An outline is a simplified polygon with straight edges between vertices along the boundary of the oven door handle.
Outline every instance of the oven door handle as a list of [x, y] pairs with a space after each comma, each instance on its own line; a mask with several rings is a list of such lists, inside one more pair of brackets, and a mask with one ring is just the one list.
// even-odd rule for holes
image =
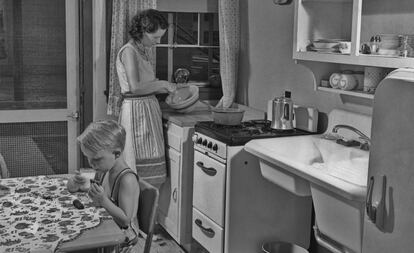
[[212, 176], [216, 175], [217, 171], [217, 170], [211, 167], [205, 167], [203, 162], [199, 161], [195, 163], [199, 166], [207, 175]]
[[214, 230], [213, 229], [204, 227], [201, 220], [199, 219], [195, 219], [195, 224], [201, 229], [204, 234], [210, 238], [213, 238], [215, 234]]

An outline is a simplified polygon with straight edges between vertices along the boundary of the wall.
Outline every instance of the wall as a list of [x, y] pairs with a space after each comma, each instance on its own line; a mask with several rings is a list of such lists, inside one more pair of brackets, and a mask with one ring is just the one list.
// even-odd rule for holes
[[[298, 104], [317, 107], [322, 113], [328, 113], [334, 108], [338, 108], [368, 114], [372, 113], [371, 101], [335, 94], [314, 91], [313, 76], [307, 68], [294, 62], [292, 58], [294, 13], [294, 3], [287, 5], [275, 5], [272, 0], [240, 0], [241, 34], [241, 49], [238, 88], [238, 101], [257, 109], [266, 110], [267, 101], [283, 94], [286, 89], [292, 91], [292, 99]], [[322, 118], [322, 126], [324, 123], [324, 118]]]

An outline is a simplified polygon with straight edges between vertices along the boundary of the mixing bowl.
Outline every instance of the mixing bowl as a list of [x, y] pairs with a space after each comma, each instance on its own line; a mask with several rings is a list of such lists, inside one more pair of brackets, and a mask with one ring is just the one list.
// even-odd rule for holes
[[196, 106], [192, 106], [198, 101], [199, 95], [199, 89], [197, 86], [193, 85], [189, 85], [187, 86], [181, 87], [174, 92], [167, 96], [166, 100], [165, 101], [170, 107], [181, 113], [187, 113], [191, 111]]

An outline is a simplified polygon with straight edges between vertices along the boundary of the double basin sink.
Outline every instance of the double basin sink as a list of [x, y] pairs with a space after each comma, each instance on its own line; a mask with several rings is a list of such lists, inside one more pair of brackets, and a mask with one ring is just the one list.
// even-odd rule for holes
[[245, 150], [259, 158], [262, 175], [267, 179], [285, 189], [299, 196], [311, 196], [310, 183], [318, 185], [351, 200], [361, 200], [365, 198], [368, 169], [369, 152], [356, 147], [350, 147], [339, 144], [334, 140], [326, 139], [326, 135], [308, 135], [304, 136], [300, 136], [252, 140], [245, 145]]

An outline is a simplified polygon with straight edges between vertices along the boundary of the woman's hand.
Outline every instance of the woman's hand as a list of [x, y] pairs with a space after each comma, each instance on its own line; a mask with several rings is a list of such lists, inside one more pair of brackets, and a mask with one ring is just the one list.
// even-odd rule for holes
[[177, 89], [177, 84], [173, 83], [170, 83], [166, 81], [165, 84], [165, 89], [166, 89], [168, 93], [174, 93]]
[[89, 197], [93, 200], [94, 205], [99, 206], [103, 206], [104, 201], [108, 198], [107, 197], [104, 191], [103, 187], [95, 183], [92, 183], [88, 192]]

